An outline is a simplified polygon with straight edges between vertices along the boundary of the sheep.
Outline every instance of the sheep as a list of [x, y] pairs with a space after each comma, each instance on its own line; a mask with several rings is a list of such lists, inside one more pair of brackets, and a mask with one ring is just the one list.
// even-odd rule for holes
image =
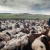
[[20, 38], [24, 40], [21, 41], [21, 44], [27, 45], [28, 41], [28, 36], [30, 35], [26, 34]]
[[17, 47], [23, 45], [27, 45], [28, 44], [28, 40], [27, 36], [29, 35], [25, 35], [23, 36], [19, 39], [14, 38], [9, 41], [7, 41], [7, 43], [3, 49], [1, 50], [13, 50]]
[[2, 50], [13, 50], [17, 47], [20, 46], [21, 42], [20, 44], [21, 40], [19, 39], [11, 39], [11, 40], [7, 42], [7, 43]]
[[10, 38], [6, 33], [0, 32], [0, 39], [1, 39], [7, 42], [9, 39], [10, 41]]
[[24, 26], [21, 22], [20, 27], [22, 30], [24, 27]]
[[28, 35], [29, 37], [29, 34], [25, 34], [25, 35], [21, 37], [21, 50], [27, 49], [29, 40]]
[[40, 26], [32, 26], [32, 28], [35, 28], [36, 34], [41, 34], [41, 33], [46, 31], [46, 29], [45, 29]]
[[46, 50], [45, 44], [41, 41], [41, 38], [45, 36], [41, 36], [39, 37], [33, 41], [32, 45], [31, 46], [33, 50]]
[[0, 32], [3, 32], [1, 31], [6, 30], [6, 26], [2, 24], [0, 24]]
[[6, 32], [11, 33], [9, 34], [14, 35], [16, 33], [16, 29], [9, 30], [9, 29], [1, 32], [6, 33]]
[[1, 41], [0, 44], [0, 49], [2, 49], [6, 44], [6, 42], [5, 41]]
[[27, 33], [19, 32], [18, 34], [12, 35], [12, 38], [20, 38], [26, 34]]
[[29, 28], [24, 28], [20, 30], [24, 33], [25, 33], [29, 34], [30, 30]]
[[50, 39], [47, 35], [45, 38], [44, 36], [41, 40], [45, 45], [46, 46], [46, 50], [50, 50], [50, 43], [49, 45], [50, 40], [48, 39]]
[[12, 23], [12, 29], [15, 28], [16, 23]]
[[[32, 48], [31, 48], [31, 45], [33, 41], [37, 38], [39, 39], [39, 43], [41, 43], [42, 45], [45, 45], [45, 47], [44, 48], [46, 48], [48, 50], [47, 47], [48, 46], [48, 42], [50, 46], [50, 40], [49, 39], [50, 37], [49, 36], [48, 30], [46, 29], [47, 28], [47, 26], [44, 28], [44, 24], [46, 24], [47, 25], [48, 24], [41, 20], [29, 20], [27, 21], [27, 20], [9, 20], [8, 21], [6, 20], [6, 21], [1, 21], [1, 26], [4, 26], [2, 28], [4, 27], [4, 28], [6, 28], [6, 30], [4, 29], [4, 31], [3, 30], [1, 30], [2, 32], [0, 32], [0, 33], [2, 33], [2, 34], [0, 34], [0, 42], [5, 41], [6, 42], [6, 45], [5, 46], [3, 46], [3, 50], [7, 50], [8, 49], [8, 50], [15, 50], [16, 48], [18, 48], [19, 45], [21, 47], [21, 50], [31, 50]], [[48, 38], [47, 40], [44, 38], [39, 37], [39, 36], [43, 35], [43, 34], [46, 35]], [[9, 29], [10, 27], [12, 27], [12, 29]], [[44, 42], [44, 41], [47, 41], [47, 42]], [[39, 48], [38, 50], [40, 50]], [[48, 37], [47, 34], [48, 34]], [[19, 41], [19, 44], [18, 41]], [[17, 40], [17, 39], [19, 39]], [[45, 43], [47, 43], [45, 44]], [[2, 48], [1, 49], [2, 50]], [[1, 43], [2, 44], [2, 43]], [[2, 46], [2, 45], [1, 45]], [[39, 47], [40, 48], [40, 47]], [[50, 50], [50, 49], [49, 49]]]
[[5, 25], [1, 24], [1, 29], [5, 29], [6, 28]]
[[12, 39], [14, 36], [14, 38], [18, 36], [16, 34], [20, 32], [21, 29], [19, 28], [15, 29], [15, 28], [11, 30], [6, 30], [1, 32], [8, 34], [7, 35]]
[[6, 25], [6, 28], [11, 30], [12, 28], [12, 26], [10, 25]]

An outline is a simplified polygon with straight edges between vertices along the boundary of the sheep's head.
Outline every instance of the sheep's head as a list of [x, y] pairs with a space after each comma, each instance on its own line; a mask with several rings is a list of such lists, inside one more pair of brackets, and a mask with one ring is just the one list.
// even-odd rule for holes
[[40, 39], [40, 40], [45, 37], [47, 37], [45, 35], [41, 35], [41, 36], [37, 38]]

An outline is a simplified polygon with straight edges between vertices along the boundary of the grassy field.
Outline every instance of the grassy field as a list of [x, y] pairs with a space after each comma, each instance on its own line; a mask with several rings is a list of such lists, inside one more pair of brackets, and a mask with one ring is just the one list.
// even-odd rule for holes
[[9, 19], [13, 18], [18, 19], [39, 19], [37, 18], [41, 19], [45, 19], [46, 17], [46, 19], [50, 18], [50, 15], [42, 15], [38, 14], [34, 15], [35, 14], [31, 15], [33, 14], [26, 14], [28, 13], [22, 14], [12, 14], [8, 13], [7, 15], [7, 13], [3, 14], [0, 13], [0, 19]]

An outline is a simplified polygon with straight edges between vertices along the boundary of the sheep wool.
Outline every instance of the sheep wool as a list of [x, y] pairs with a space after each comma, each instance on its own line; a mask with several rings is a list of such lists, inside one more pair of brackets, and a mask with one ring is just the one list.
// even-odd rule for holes
[[46, 50], [46, 48], [44, 44], [38, 39], [35, 39], [31, 46], [33, 50]]

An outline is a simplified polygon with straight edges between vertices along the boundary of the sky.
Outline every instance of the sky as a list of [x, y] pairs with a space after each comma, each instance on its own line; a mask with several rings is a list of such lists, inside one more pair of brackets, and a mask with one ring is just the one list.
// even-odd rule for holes
[[36, 14], [43, 14], [50, 15], [50, 0], [0, 0], [0, 13], [17, 13], [17, 14], [21, 13], [25, 13]]

